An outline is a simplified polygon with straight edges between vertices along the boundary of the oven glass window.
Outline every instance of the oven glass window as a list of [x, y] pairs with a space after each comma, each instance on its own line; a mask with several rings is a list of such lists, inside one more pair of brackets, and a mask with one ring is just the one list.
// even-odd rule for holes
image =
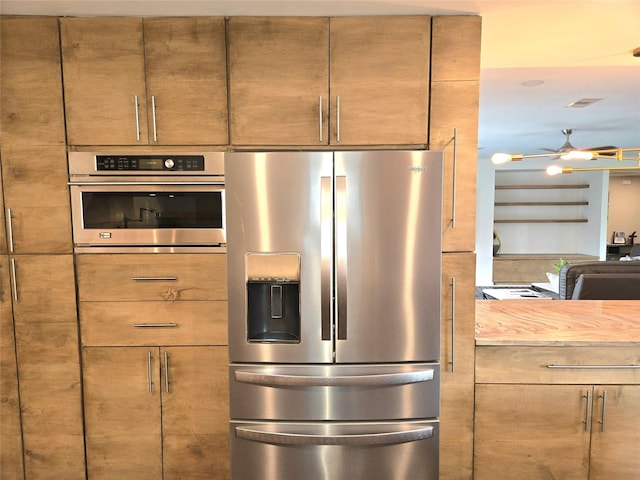
[[93, 229], [146, 229], [179, 228], [222, 228], [223, 218], [222, 192], [181, 192], [177, 193], [157, 192], [153, 193], [145, 192], [82, 192], [82, 199], [84, 228]]

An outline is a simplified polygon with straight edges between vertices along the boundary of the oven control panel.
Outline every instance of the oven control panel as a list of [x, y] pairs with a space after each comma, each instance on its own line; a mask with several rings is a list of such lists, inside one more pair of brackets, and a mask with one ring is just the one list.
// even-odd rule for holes
[[173, 172], [178, 171], [204, 171], [204, 155], [178, 155], [168, 156], [146, 155], [96, 155], [96, 171], [150, 171], [154, 172], [167, 171]]

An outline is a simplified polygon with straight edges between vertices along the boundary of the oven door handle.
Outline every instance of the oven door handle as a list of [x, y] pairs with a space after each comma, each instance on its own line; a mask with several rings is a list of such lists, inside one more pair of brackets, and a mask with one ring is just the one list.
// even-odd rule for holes
[[434, 379], [434, 369], [423, 369], [417, 371], [403, 372], [386, 374], [331, 376], [293, 375], [270, 374], [241, 371], [235, 371], [235, 377], [236, 381], [244, 383], [267, 386], [302, 387], [347, 387], [370, 386], [392, 386], [430, 381]]
[[389, 445], [418, 441], [434, 437], [434, 426], [429, 426], [389, 432], [358, 434], [317, 435], [311, 434], [279, 432], [261, 430], [259, 429], [239, 426], [234, 428], [236, 437], [247, 440], [278, 445], [339, 445], [356, 446]]
[[202, 182], [192, 181], [179, 181], [175, 182], [160, 180], [158, 181], [112, 181], [92, 182], [88, 181], [80, 182], [68, 182], [68, 186], [136, 186], [159, 185], [179, 186], [202, 185], [216, 185], [223, 186], [225, 182], [217, 181]]

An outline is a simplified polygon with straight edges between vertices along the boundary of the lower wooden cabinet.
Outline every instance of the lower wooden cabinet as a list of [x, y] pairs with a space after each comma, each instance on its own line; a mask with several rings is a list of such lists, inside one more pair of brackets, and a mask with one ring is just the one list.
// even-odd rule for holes
[[84, 347], [83, 352], [84, 389], [88, 476], [90, 480], [134, 478], [138, 480], [209, 479], [228, 479], [228, 397], [227, 372], [228, 356], [226, 347], [186, 347]]
[[477, 379], [485, 383], [476, 384], [475, 399], [475, 480], [483, 480], [500, 478], [533, 480], [554, 478], [566, 480], [636, 480], [640, 471], [640, 370], [630, 366], [637, 365], [640, 351], [637, 347], [494, 347], [477, 347]]

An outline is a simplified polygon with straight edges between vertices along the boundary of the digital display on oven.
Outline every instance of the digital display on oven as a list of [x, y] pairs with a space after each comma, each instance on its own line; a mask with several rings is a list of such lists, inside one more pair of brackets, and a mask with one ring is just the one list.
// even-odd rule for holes
[[108, 155], [96, 155], [96, 171], [165, 171], [169, 172], [182, 171], [204, 171], [204, 156], [200, 155], [186, 155], [164, 156], [160, 157], [151, 155], [130, 155], [126, 156]]

